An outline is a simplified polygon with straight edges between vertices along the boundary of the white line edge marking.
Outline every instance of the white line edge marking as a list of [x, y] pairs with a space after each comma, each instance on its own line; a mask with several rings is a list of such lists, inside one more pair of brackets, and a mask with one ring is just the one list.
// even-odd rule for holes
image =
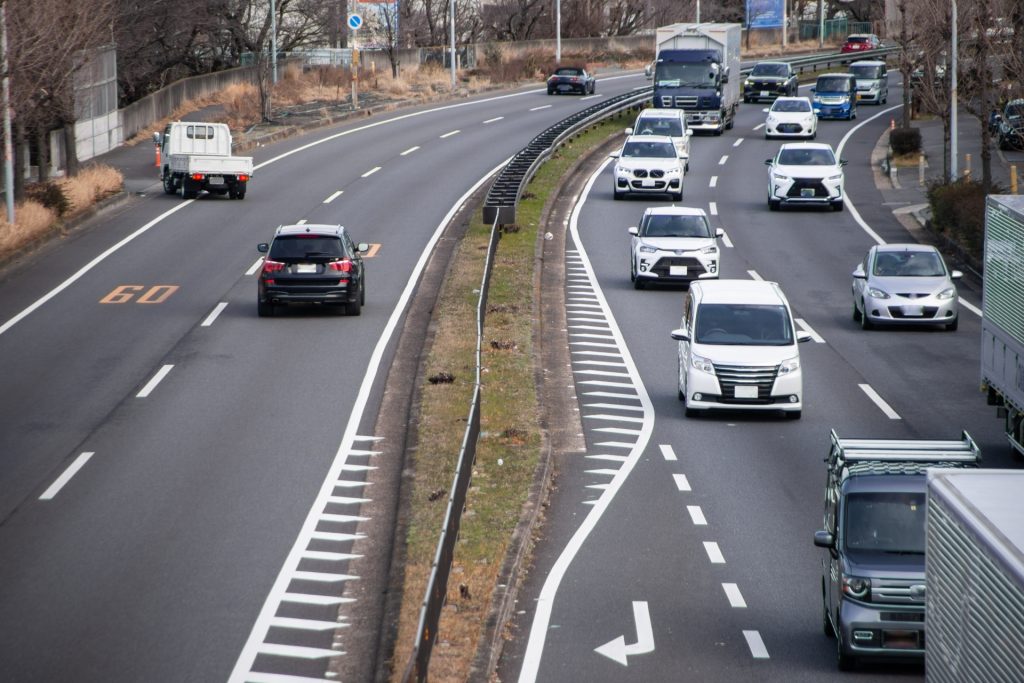
[[673, 478], [678, 491], [683, 492], [688, 492], [692, 490], [687, 477], [685, 474], [673, 474]]
[[143, 388], [140, 390], [136, 396], [138, 398], [146, 398], [154, 391], [157, 386], [167, 375], [173, 368], [174, 364], [168, 364], [162, 366]]
[[76, 458], [54, 482], [40, 495], [39, 500], [52, 500], [59, 492], [70, 480], [88, 461], [95, 453], [93, 452], [83, 452]]
[[338, 190], [323, 200], [322, 204], [328, 204], [332, 202], [337, 198], [343, 194], [343, 190]]
[[958, 296], [958, 300], [959, 304], [965, 307], [980, 318], [982, 315], [982, 311], [978, 307], [971, 303]]
[[747, 272], [750, 277], [755, 280], [759, 281], [763, 281], [763, 278], [754, 270], [748, 270]]
[[758, 631], [756, 630], [744, 630], [743, 634], [752, 655], [755, 659], [768, 659], [770, 658], [766, 647]]
[[420, 149], [420, 146], [414, 146], [400, 153], [400, 156], [405, 156], [410, 154]]
[[380, 166], [376, 166], [368, 171], [361, 175], [362, 178], [366, 178], [372, 175], [383, 168]]
[[652, 433], [654, 424], [654, 410], [649, 396], [615, 319], [609, 307], [582, 243], [579, 233], [579, 219], [583, 206], [597, 179], [611, 161], [607, 159], [592, 174], [573, 209], [570, 221], [570, 231], [586, 268], [594, 283], [594, 290], [601, 302], [607, 319], [620, 348], [623, 360], [627, 365], [634, 382], [637, 397], [643, 406], [645, 422], [635, 444], [631, 445], [629, 454], [621, 466], [618, 473], [591, 509], [558, 557], [548, 574], [537, 599], [536, 610], [531, 626], [526, 650], [518, 679], [519, 683], [531, 683], [536, 680], [547, 634], [555, 597], [560, 584], [574, 558], [643, 454]]
[[722, 586], [732, 608], [746, 608], [747, 604], [737, 584], [735, 583], [723, 583]]
[[663, 456], [666, 461], [677, 461], [677, 457], [671, 445], [660, 445], [659, 448]]
[[213, 310], [201, 324], [201, 327], [210, 327], [220, 314], [227, 306], [229, 302], [219, 302]]
[[706, 526], [707, 524], [706, 518], [700, 506], [692, 505], [686, 507], [694, 525], [702, 526]]
[[439, 136], [442, 139], [444, 139], [455, 135], [461, 132], [461, 130], [454, 130]]
[[710, 215], [714, 216], [718, 216], [718, 208], [716, 202], [709, 202], [709, 211]]
[[738, 147], [744, 140], [744, 138], [739, 138], [734, 142], [733, 147]]
[[703, 543], [706, 552], [711, 563], [716, 564], [724, 564], [726, 563], [723, 555], [717, 542], [710, 541]]
[[710, 179], [709, 183], [709, 187], [713, 188], [717, 186], [718, 176], [712, 176]]
[[795, 321], [801, 329], [811, 335], [812, 340], [816, 343], [820, 343], [823, 344], [827, 342], [804, 320], [800, 318], [795, 318]]
[[506, 117], [503, 116], [500, 116], [493, 118], [483, 121], [483, 124], [487, 124], [502, 120]]
[[264, 258], [260, 256], [256, 261], [245, 273], [246, 276], [250, 276], [254, 274], [261, 266], [263, 264]]
[[329, 471], [294, 543], [271, 589], [230, 676], [229, 683], [244, 683], [266, 638], [279, 605], [288, 588], [318, 524], [321, 512], [334, 494], [336, 483], [340, 478], [358, 432], [358, 428], [386, 349], [401, 319], [428, 260], [448, 223], [472, 195], [511, 159], [505, 159], [481, 178], [457, 201], [443, 218], [423, 250], [389, 319], [373, 351], [349, 417], [344, 434]]
[[898, 420], [902, 419], [898, 413], [868, 384], [857, 384], [860, 388], [876, 405], [890, 420]]

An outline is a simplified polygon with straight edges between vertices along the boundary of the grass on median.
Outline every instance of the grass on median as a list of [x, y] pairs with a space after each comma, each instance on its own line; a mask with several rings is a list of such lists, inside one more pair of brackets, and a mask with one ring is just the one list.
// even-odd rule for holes
[[[491, 282], [484, 335], [481, 435], [444, 609], [429, 669], [431, 681], [465, 681], [486, 621], [494, 587], [538, 464], [541, 442], [532, 337], [538, 299], [535, 281], [535, 249], [538, 236], [547, 229], [540, 225], [542, 209], [561, 178], [578, 158], [626, 125], [627, 114], [597, 126], [561, 148], [538, 172], [517, 209], [518, 226], [506, 226], [497, 250]], [[395, 650], [393, 680], [399, 680], [410, 655], [421, 604], [439, 536], [472, 395], [475, 340], [475, 310], [490, 228], [481, 222], [479, 212], [459, 245], [434, 314], [434, 336], [425, 364], [417, 424], [417, 441], [412, 462], [415, 471], [407, 543], [407, 559], [400, 624]], [[451, 383], [429, 383], [444, 372], [455, 377]]]

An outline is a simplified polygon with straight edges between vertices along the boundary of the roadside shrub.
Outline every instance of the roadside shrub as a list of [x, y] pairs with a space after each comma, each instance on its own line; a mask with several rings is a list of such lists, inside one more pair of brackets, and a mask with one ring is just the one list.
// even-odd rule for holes
[[60, 186], [70, 205], [70, 211], [77, 212], [86, 209], [95, 203], [121, 190], [123, 186], [123, 176], [117, 169], [101, 164], [96, 164], [84, 168], [76, 175], [59, 181]]
[[[982, 256], [984, 236], [985, 193], [981, 183], [966, 179], [959, 179], [954, 182], [934, 181], [929, 185], [927, 194], [932, 214], [931, 223], [935, 230], [946, 235], [959, 244], [973, 257], [980, 260]], [[991, 193], [1006, 193], [1005, 188], [994, 186], [989, 189]]]
[[899, 128], [893, 129], [890, 133], [890, 145], [894, 155], [901, 156], [920, 152], [922, 147], [921, 131], [917, 128], [910, 127], [908, 128]]
[[15, 217], [17, 222], [13, 225], [6, 222], [6, 206], [0, 203], [0, 256], [5, 256], [29, 243], [34, 239], [43, 235], [52, 229], [57, 219], [56, 212], [33, 200], [16, 203]]
[[54, 182], [45, 182], [29, 185], [25, 189], [25, 196], [26, 200], [33, 201], [53, 211], [59, 217], [63, 216], [70, 210], [71, 204], [60, 185]]
[[491, 70], [499, 68], [503, 61], [504, 53], [500, 44], [495, 42], [489, 42], [484, 45], [483, 51], [484, 57], [484, 66]]

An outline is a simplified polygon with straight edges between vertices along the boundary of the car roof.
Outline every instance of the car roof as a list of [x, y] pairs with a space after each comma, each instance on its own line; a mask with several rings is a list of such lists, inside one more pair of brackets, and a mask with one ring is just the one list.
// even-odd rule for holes
[[879, 60], [860, 60], [853, 62], [849, 65], [850, 67], [857, 66], [885, 66], [886, 62]]
[[638, 114], [638, 118], [685, 118], [686, 111], [682, 109], [662, 108], [648, 108], [643, 110]]
[[674, 143], [671, 137], [659, 135], [629, 135], [626, 139], [625, 143], [634, 142], [644, 143], [657, 142], [663, 142], [674, 146]]
[[645, 210], [645, 215], [672, 215], [695, 216], [706, 216], [706, 212], [701, 208], [681, 206], [660, 206], [656, 207], [650, 207]]
[[780, 96], [776, 98], [775, 102], [796, 101], [802, 101], [810, 104], [810, 98], [803, 96]]
[[904, 251], [931, 252], [938, 252], [935, 246], [916, 243], [889, 243], [876, 246], [877, 252], [900, 252]]
[[783, 149], [827, 149], [831, 151], [832, 147], [828, 143], [806, 142], [792, 142], [788, 143], [784, 143], [780, 146], [780, 150]]
[[755, 66], [763, 64], [769, 64], [773, 65], [777, 64], [786, 65], [789, 63], [784, 61], [778, 60], [764, 60], [762, 61], [758, 61]]
[[829, 72], [831, 73], [819, 74], [817, 78], [834, 77], [838, 77], [853, 78], [853, 74], [848, 73]]
[[776, 305], [788, 303], [777, 283], [767, 281], [734, 279], [720, 279], [716, 280], [697, 281], [691, 284], [691, 288], [695, 293], [699, 303], [724, 304], [751, 304]]
[[328, 236], [338, 236], [344, 232], [344, 226], [337, 224], [297, 224], [293, 225], [282, 225], [277, 228], [275, 232], [275, 237], [280, 236], [287, 236], [301, 234], [314, 234]]

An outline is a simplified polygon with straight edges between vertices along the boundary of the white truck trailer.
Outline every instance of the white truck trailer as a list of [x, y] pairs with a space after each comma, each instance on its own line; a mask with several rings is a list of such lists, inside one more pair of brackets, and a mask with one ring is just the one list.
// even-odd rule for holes
[[927, 645], [925, 649], [925, 679], [931, 683], [989, 683], [997, 681], [1024, 681], [1024, 494], [1024, 472], [1017, 470], [933, 470], [928, 473], [926, 532], [926, 568], [927, 584], [925, 618]]
[[164, 190], [168, 194], [181, 193], [184, 199], [194, 198], [204, 189], [212, 194], [227, 195], [232, 199], [244, 199], [248, 183], [253, 173], [253, 161], [251, 157], [232, 156], [232, 137], [229, 127], [222, 123], [188, 122], [173, 122], [167, 126], [163, 134], [155, 133], [154, 140], [161, 150], [161, 178]]
[[1008, 442], [1017, 455], [1024, 455], [1024, 197], [1016, 195], [989, 195], [986, 200], [984, 260], [984, 280], [981, 357], [981, 381], [983, 390], [987, 391], [988, 404], [997, 406], [999, 416], [1004, 418]]
[[740, 61], [741, 25], [722, 23], [676, 23], [656, 29], [656, 57], [654, 65], [653, 106], [661, 108], [681, 108], [686, 110], [688, 127], [695, 130], [707, 130], [717, 134], [733, 127], [740, 97]]

